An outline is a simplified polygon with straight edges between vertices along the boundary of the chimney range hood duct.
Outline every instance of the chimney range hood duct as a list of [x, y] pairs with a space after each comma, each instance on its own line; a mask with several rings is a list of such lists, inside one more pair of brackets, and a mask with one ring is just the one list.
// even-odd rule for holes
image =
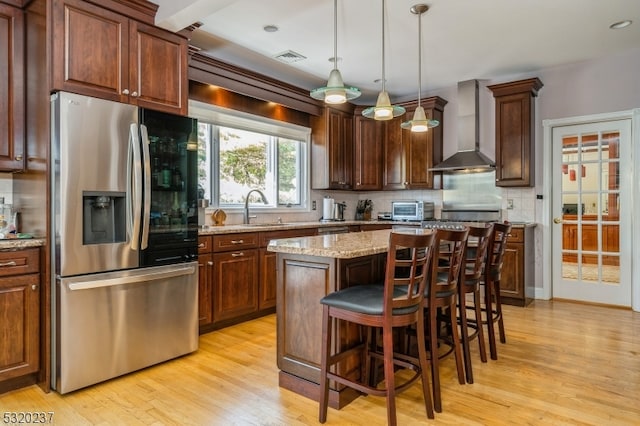
[[458, 83], [458, 115], [457, 119], [458, 127], [458, 146], [459, 150], [453, 155], [429, 170], [434, 171], [452, 172], [459, 171], [487, 171], [495, 169], [495, 163], [479, 151], [479, 117], [478, 80], [470, 80]]

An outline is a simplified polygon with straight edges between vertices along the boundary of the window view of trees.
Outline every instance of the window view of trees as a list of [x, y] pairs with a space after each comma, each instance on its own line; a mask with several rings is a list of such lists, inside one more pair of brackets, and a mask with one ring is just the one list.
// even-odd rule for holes
[[303, 199], [302, 174], [305, 170], [304, 141], [282, 138], [266, 134], [200, 122], [199, 127], [199, 182], [203, 190], [204, 198], [209, 198], [218, 206], [243, 205], [246, 193], [252, 189], [259, 189], [266, 194], [270, 207], [287, 206], [300, 206]]

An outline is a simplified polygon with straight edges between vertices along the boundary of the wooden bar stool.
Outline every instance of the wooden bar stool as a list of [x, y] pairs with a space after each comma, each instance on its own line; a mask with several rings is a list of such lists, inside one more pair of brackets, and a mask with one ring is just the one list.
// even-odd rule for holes
[[508, 237], [512, 227], [510, 223], [505, 221], [504, 223], [494, 223], [493, 229], [488, 248], [483, 281], [485, 293], [484, 302], [485, 319], [483, 323], [487, 325], [487, 330], [489, 341], [491, 359], [497, 360], [497, 349], [494, 324], [498, 323], [500, 339], [501, 343], [506, 343], [506, 337], [501, 306], [500, 291], [500, 281], [504, 254]]
[[[433, 419], [434, 415], [428, 381], [428, 369], [425, 339], [418, 339], [418, 357], [394, 353], [393, 329], [412, 325], [424, 336], [424, 313], [422, 306], [435, 238], [435, 231], [419, 229], [414, 231], [391, 232], [384, 283], [359, 285], [332, 293], [321, 299], [323, 307], [322, 346], [320, 379], [319, 422], [324, 423], [327, 417], [330, 379], [366, 394], [386, 396], [388, 425], [397, 425], [395, 395], [411, 386], [417, 379], [421, 378], [427, 418]], [[369, 336], [376, 333], [365, 332], [365, 342], [332, 354], [332, 332], [334, 321], [343, 320], [370, 328], [382, 329], [382, 353], [378, 352], [376, 343], [369, 345]], [[331, 366], [358, 352], [363, 352], [365, 356], [364, 368], [359, 378], [345, 377], [331, 371]], [[384, 389], [373, 383], [368, 383], [369, 369], [371, 357], [383, 360], [384, 372]], [[414, 370], [412, 375], [400, 384], [395, 383], [395, 367]]]
[[[467, 383], [473, 383], [473, 375], [470, 351], [470, 342], [477, 338], [479, 345], [480, 358], [482, 362], [487, 362], [485, 340], [482, 323], [482, 303], [480, 291], [480, 285], [484, 268], [488, 246], [493, 230], [493, 224], [488, 224], [484, 227], [470, 226], [464, 264], [461, 270], [461, 278], [459, 287], [458, 314], [458, 321], [463, 352], [466, 377]], [[467, 310], [475, 312], [471, 319], [467, 315]], [[467, 295], [471, 295], [471, 300], [467, 301]]]
[[[427, 333], [426, 337], [429, 343], [429, 357], [431, 366], [434, 407], [435, 411], [442, 412], [440, 384], [439, 365], [440, 359], [453, 353], [455, 358], [459, 384], [465, 384], [464, 370], [462, 360], [462, 353], [457, 324], [457, 307], [460, 272], [464, 260], [466, 245], [469, 230], [466, 226], [463, 230], [439, 229], [437, 231], [429, 283], [427, 287], [423, 303], [427, 325]], [[448, 327], [450, 336], [446, 340], [441, 338], [440, 331], [441, 320], [453, 326]], [[449, 350], [444, 353], [440, 354], [439, 348], [444, 341], [450, 344]], [[424, 336], [418, 331], [416, 336]]]

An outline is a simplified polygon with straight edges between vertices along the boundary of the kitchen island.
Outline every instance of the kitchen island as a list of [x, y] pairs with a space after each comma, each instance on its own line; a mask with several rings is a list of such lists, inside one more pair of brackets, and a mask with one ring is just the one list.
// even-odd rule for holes
[[[280, 386], [315, 400], [319, 400], [319, 388], [322, 324], [322, 307], [319, 300], [329, 293], [356, 285], [383, 281], [390, 230], [377, 230], [364, 232], [271, 240], [267, 250], [277, 253], [277, 359]], [[333, 334], [333, 344], [338, 349], [353, 346], [361, 341], [359, 327], [342, 322]], [[329, 406], [340, 409], [360, 395], [355, 390], [330, 382]], [[346, 359], [338, 366], [343, 374], [357, 379], [360, 374], [360, 356], [356, 355]], [[393, 232], [427, 233], [432, 231], [419, 228], [400, 228]]]

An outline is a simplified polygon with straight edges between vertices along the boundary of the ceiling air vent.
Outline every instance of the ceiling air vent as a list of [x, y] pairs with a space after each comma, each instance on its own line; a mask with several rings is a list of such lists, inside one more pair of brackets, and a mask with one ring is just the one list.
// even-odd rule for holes
[[287, 51], [281, 53], [274, 56], [274, 58], [282, 62], [289, 64], [300, 61], [306, 59], [306, 57], [302, 55], [291, 50], [287, 50]]

